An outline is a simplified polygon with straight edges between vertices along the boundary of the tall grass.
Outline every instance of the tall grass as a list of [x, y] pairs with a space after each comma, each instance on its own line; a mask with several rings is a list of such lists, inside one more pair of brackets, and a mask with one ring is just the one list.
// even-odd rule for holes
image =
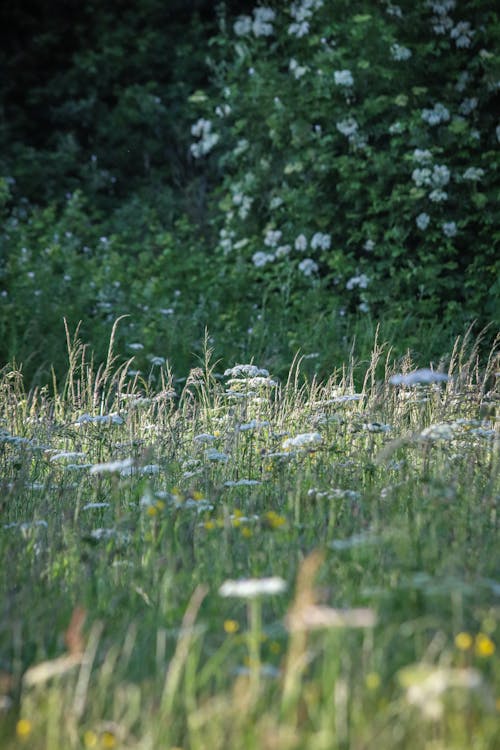
[[[99, 366], [77, 335], [68, 337], [69, 367], [65, 382], [27, 392], [20, 371], [6, 367], [0, 378], [1, 585], [0, 678], [1, 740], [4, 746], [54, 750], [74, 748], [326, 748], [496, 748], [500, 667], [497, 656], [499, 607], [497, 382], [499, 365], [496, 345], [485, 362], [479, 362], [479, 342], [466, 335], [435, 369], [450, 377], [443, 382], [391, 385], [391, 376], [415, 371], [410, 355], [394, 362], [389, 348], [375, 340], [371, 360], [362, 366], [353, 358], [324, 381], [303, 378], [299, 356], [282, 382], [255, 367], [218, 373], [211, 351], [180, 385], [166, 367], [143, 378], [129, 375], [130, 363], [117, 367], [112, 334], [106, 363]], [[256, 579], [248, 585], [263, 586], [271, 577], [287, 589], [272, 595], [241, 595], [221, 596], [223, 582]]]

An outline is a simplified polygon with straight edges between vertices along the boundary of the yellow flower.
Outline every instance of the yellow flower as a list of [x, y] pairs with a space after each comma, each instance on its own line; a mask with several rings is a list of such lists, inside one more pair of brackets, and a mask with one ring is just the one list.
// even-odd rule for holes
[[165, 502], [161, 500], [157, 500], [156, 505], [157, 510], [160, 511], [164, 510], [165, 508]]
[[157, 508], [154, 506], [151, 505], [147, 507], [147, 514], [151, 517], [155, 517], [157, 514]]
[[192, 498], [193, 500], [198, 501], [204, 499], [204, 497], [203, 493], [199, 491], [196, 491], [192, 493]]
[[489, 636], [483, 633], [479, 633], [476, 637], [475, 642], [475, 651], [477, 655], [485, 658], [489, 657], [493, 655], [496, 649], [494, 642], [491, 640]]
[[466, 651], [472, 648], [473, 643], [473, 639], [471, 635], [467, 632], [462, 631], [456, 635], [454, 640], [456, 648], [462, 651]]
[[101, 736], [101, 746], [107, 750], [111, 750], [112, 748], [116, 747], [117, 741], [115, 736], [112, 732], [108, 731], [104, 731]]
[[91, 730], [86, 730], [83, 736], [83, 739], [85, 747], [90, 749], [97, 747], [98, 738], [95, 732]]
[[376, 690], [380, 685], [381, 680], [379, 674], [375, 672], [370, 672], [365, 676], [365, 681], [366, 687], [370, 690]]
[[207, 530], [213, 530], [215, 527], [216, 529], [216, 524], [213, 520], [209, 520], [204, 523], [204, 528]]
[[241, 530], [241, 535], [245, 538], [247, 539], [252, 537], [252, 530], [247, 527], [243, 527]]
[[274, 511], [270, 511], [265, 513], [264, 517], [269, 527], [273, 529], [277, 529], [281, 527], [286, 524], [286, 519]]
[[239, 629], [239, 623], [235, 620], [229, 619], [224, 621], [224, 628], [225, 632], [229, 634], [233, 634], [237, 632]]
[[29, 736], [32, 730], [32, 724], [29, 720], [25, 719], [21, 719], [17, 722], [16, 729], [16, 733], [19, 738], [24, 740]]

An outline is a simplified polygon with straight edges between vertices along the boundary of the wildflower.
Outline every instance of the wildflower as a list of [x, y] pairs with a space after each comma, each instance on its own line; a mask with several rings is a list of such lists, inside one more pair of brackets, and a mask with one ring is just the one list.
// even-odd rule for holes
[[349, 87], [354, 86], [354, 80], [351, 71], [347, 69], [344, 70], [336, 71], [335, 70], [334, 75], [335, 84], [340, 86]]
[[16, 725], [16, 734], [21, 740], [25, 740], [31, 734], [32, 730], [32, 723], [27, 719], [19, 719]]
[[440, 423], [431, 425], [420, 432], [420, 438], [426, 441], [430, 441], [443, 440], [448, 441], [453, 439], [454, 435], [453, 427], [446, 423]]
[[85, 747], [89, 749], [97, 747], [98, 741], [98, 736], [94, 731], [90, 730], [86, 730], [83, 736], [83, 740]]
[[210, 443], [214, 441], [216, 439], [214, 435], [207, 433], [202, 433], [197, 435], [193, 438], [194, 442], [201, 443]]
[[421, 113], [421, 118], [430, 125], [433, 126], [437, 125], [443, 122], [448, 122], [450, 119], [450, 114], [448, 109], [444, 105], [440, 103], [436, 103], [432, 109], [423, 109]]
[[262, 482], [258, 480], [245, 479], [241, 479], [236, 481], [232, 480], [227, 480], [229, 481], [224, 482], [224, 486], [228, 487], [243, 486], [253, 486], [262, 484]]
[[224, 377], [230, 376], [234, 378], [245, 377], [253, 378], [262, 376], [263, 377], [269, 377], [269, 371], [263, 368], [259, 368], [255, 365], [237, 364], [232, 368], [226, 369], [224, 373]]
[[278, 230], [267, 230], [264, 240], [264, 244], [269, 247], [276, 247], [278, 244], [282, 236], [282, 232]]
[[403, 132], [404, 130], [404, 126], [400, 121], [396, 121], [390, 125], [389, 129], [389, 133], [392, 135], [399, 134]]
[[327, 628], [370, 628], [374, 626], [377, 620], [376, 613], [370, 608], [337, 609], [327, 606], [312, 604], [306, 604], [306, 605], [290, 611], [287, 617], [287, 626], [290, 631], [311, 630]]
[[128, 469], [133, 466], [134, 462], [132, 458], [127, 458], [125, 459], [102, 463], [95, 464], [90, 467], [90, 474], [112, 473], [119, 472], [123, 470]]
[[459, 107], [459, 111], [461, 114], [466, 116], [470, 114], [477, 108], [478, 102], [477, 96], [476, 97], [468, 98], [463, 100]]
[[475, 639], [475, 652], [478, 656], [482, 657], [487, 658], [491, 656], [495, 653], [496, 648], [494, 643], [489, 636], [483, 633], [479, 633]]
[[101, 738], [101, 746], [106, 750], [111, 750], [116, 747], [117, 743], [117, 739], [114, 733], [108, 730], [102, 733]]
[[425, 231], [425, 230], [428, 226], [430, 222], [430, 217], [427, 213], [423, 212], [417, 216], [415, 221], [417, 226], [421, 231]]
[[219, 140], [219, 134], [212, 132], [212, 125], [211, 121], [203, 118], [201, 118], [191, 126], [191, 134], [200, 139], [195, 143], [191, 144], [190, 150], [194, 158], [199, 158], [205, 155], [216, 145]]
[[304, 253], [307, 249], [307, 237], [303, 234], [299, 234], [295, 239], [294, 248], [300, 253]]
[[473, 639], [471, 635], [467, 632], [459, 632], [455, 637], [454, 641], [456, 648], [462, 651], [466, 651], [470, 650], [473, 644]]
[[253, 33], [256, 37], [272, 35], [274, 30], [271, 22], [275, 19], [275, 12], [270, 8], [260, 6], [253, 10], [254, 18], [252, 25], [252, 29]]
[[439, 188], [443, 187], [449, 183], [450, 179], [450, 172], [449, 168], [445, 165], [434, 165], [432, 172], [431, 181], [433, 186]]
[[229, 460], [229, 456], [226, 454], [215, 449], [207, 449], [205, 452], [205, 458], [211, 461], [221, 462], [225, 463]]
[[252, 533], [251, 529], [247, 528], [249, 527], [244, 526], [241, 530], [241, 535], [245, 538], [251, 538], [253, 534]]
[[296, 80], [300, 79], [304, 75], [306, 74], [308, 69], [304, 66], [300, 66], [298, 62], [293, 58], [289, 61], [289, 69], [292, 74]]
[[287, 244], [287, 245], [280, 246], [276, 249], [275, 256], [277, 258], [282, 258], [286, 257], [290, 254], [291, 250], [291, 245]]
[[451, 690], [478, 690], [482, 684], [481, 674], [476, 669], [455, 669], [443, 667], [433, 667], [422, 663], [402, 669], [399, 673], [399, 678], [402, 685], [406, 690], [406, 699], [408, 703], [421, 711], [424, 718], [433, 720], [438, 719], [442, 716], [444, 708], [443, 699], [446, 693]]
[[264, 519], [267, 525], [272, 529], [277, 529], [283, 527], [286, 523], [286, 519], [274, 511], [269, 511], [264, 514]]
[[286, 590], [287, 586], [286, 582], [281, 577], [270, 577], [260, 579], [252, 578], [248, 579], [230, 580], [225, 581], [219, 589], [219, 594], [224, 597], [234, 597], [238, 598], [251, 599], [267, 595], [281, 594]]
[[308, 277], [312, 275], [317, 272], [319, 268], [316, 262], [310, 258], [305, 258], [307, 259], [302, 260], [298, 265], [299, 270], [304, 274], [304, 276]]
[[239, 623], [235, 620], [229, 619], [224, 621], [224, 631], [228, 634], [232, 634], [236, 633], [239, 629]]
[[371, 239], [367, 239], [363, 246], [363, 249], [368, 252], [372, 252], [377, 244], [372, 240]]
[[289, 25], [288, 30], [289, 35], [294, 36], [298, 38], [302, 38], [308, 34], [310, 29], [309, 21], [303, 21], [299, 23], [293, 23]]
[[405, 47], [395, 43], [391, 45], [390, 51], [392, 59], [396, 61], [405, 61], [411, 58], [412, 54], [411, 50]]
[[79, 426], [83, 424], [87, 424], [91, 423], [96, 424], [116, 424], [120, 425], [124, 423], [123, 417], [116, 413], [112, 413], [108, 415], [102, 415], [92, 416], [88, 414], [83, 414], [75, 421], [74, 425]]
[[60, 452], [53, 454], [50, 458], [50, 462], [59, 461], [63, 459], [65, 460], [68, 459], [83, 458], [86, 454], [83, 452]]
[[394, 375], [389, 379], [389, 383], [393, 385], [407, 385], [411, 386], [419, 384], [424, 384], [428, 385], [440, 382], [446, 382], [450, 380], [450, 376], [427, 368], [421, 368], [423, 369], [418, 369], [408, 374], [400, 374]]
[[329, 234], [325, 234], [318, 232], [313, 235], [311, 242], [311, 248], [316, 249], [321, 248], [319, 249], [327, 250], [331, 247], [331, 237]]
[[457, 235], [457, 227], [456, 222], [452, 221], [450, 222], [444, 222], [442, 225], [443, 232], [446, 237], [451, 238]]
[[322, 437], [320, 433], [314, 432], [316, 433], [303, 433], [291, 438], [285, 440], [282, 445], [283, 450], [309, 448], [313, 448], [322, 443]]

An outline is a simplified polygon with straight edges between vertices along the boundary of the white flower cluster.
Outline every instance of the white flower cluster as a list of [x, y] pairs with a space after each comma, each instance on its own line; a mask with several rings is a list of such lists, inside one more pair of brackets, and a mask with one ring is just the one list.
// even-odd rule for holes
[[418, 148], [413, 151], [412, 159], [418, 163], [423, 164], [427, 164], [432, 162], [433, 157], [432, 152], [426, 149], [418, 149]]
[[301, 66], [293, 57], [289, 63], [289, 69], [292, 74], [296, 80], [300, 79], [304, 75], [307, 73], [308, 69], [306, 66]]
[[313, 250], [316, 249], [328, 250], [331, 245], [331, 237], [329, 234], [325, 234], [318, 232], [313, 235], [311, 242], [311, 247]]
[[426, 186], [430, 186], [436, 188], [441, 188], [448, 184], [450, 179], [450, 171], [448, 167], [444, 165], [434, 165], [432, 169], [429, 167], [415, 168], [412, 173], [412, 178], [417, 187]]
[[282, 236], [282, 232], [278, 230], [268, 230], [265, 235], [264, 244], [269, 247], [276, 247], [278, 244]]
[[430, 217], [427, 213], [423, 212], [417, 216], [415, 221], [417, 226], [421, 231], [425, 231], [427, 228], [430, 222]]
[[435, 126], [443, 122], [448, 122], [450, 119], [450, 114], [448, 109], [444, 105], [440, 103], [436, 103], [432, 109], [423, 109], [421, 113], [421, 118], [431, 126]]
[[462, 115], [466, 116], [472, 113], [477, 107], [478, 103], [478, 99], [475, 97], [470, 97], [472, 98], [467, 98], [462, 101], [459, 107], [459, 111]]
[[272, 253], [268, 253], [261, 251], [256, 251], [252, 256], [252, 262], [254, 263], [255, 267], [259, 268], [263, 267], [267, 264], [273, 262], [275, 259], [275, 255]]
[[407, 48], [396, 43], [393, 43], [390, 48], [391, 58], [396, 61], [405, 61], [411, 58], [412, 54], [411, 50]]
[[288, 33], [292, 36], [299, 38], [308, 35], [310, 28], [310, 20], [315, 10], [321, 8], [323, 4], [323, 0], [301, 0], [301, 2], [292, 2], [290, 9], [290, 14], [294, 21], [288, 28]]
[[442, 225], [442, 229], [445, 236], [449, 238], [456, 236], [457, 232], [457, 227], [456, 222], [453, 221], [449, 222], [444, 222]]
[[485, 170], [481, 168], [470, 167], [462, 174], [462, 179], [468, 181], [477, 181], [481, 180], [485, 173]]
[[322, 437], [320, 433], [317, 432], [313, 433], [303, 433], [291, 438], [285, 440], [282, 445], [283, 450], [311, 448], [322, 443]]
[[233, 204], [238, 207], [238, 215], [242, 220], [246, 219], [249, 213], [253, 203], [253, 198], [245, 194], [237, 187], [233, 191], [232, 200]]
[[301, 234], [296, 237], [294, 244], [295, 249], [299, 252], [305, 252], [308, 246], [308, 242], [306, 236], [303, 234]]
[[313, 259], [309, 258], [304, 258], [298, 265], [299, 270], [303, 273], [304, 276], [309, 277], [318, 271], [319, 268], [317, 264]]
[[469, 22], [460, 22], [450, 31], [450, 36], [455, 42], [456, 48], [466, 48], [470, 47], [473, 36], [475, 32], [472, 30]]
[[191, 134], [195, 137], [199, 139], [196, 143], [191, 144], [190, 151], [194, 158], [200, 158], [208, 153], [216, 145], [219, 140], [219, 135], [212, 131], [212, 121], [201, 118], [191, 126]]
[[425, 4], [433, 11], [434, 15], [431, 20], [433, 32], [439, 35], [446, 34], [453, 26], [453, 22], [448, 13], [454, 9], [456, 4], [454, 0], [442, 0], [438, 1], [430, 0]]
[[346, 87], [352, 87], [354, 84], [354, 80], [351, 71], [347, 69], [343, 69], [345, 70], [334, 71], [334, 80], [336, 85]]
[[247, 36], [252, 33], [255, 37], [271, 36], [274, 32], [272, 23], [275, 19], [276, 15], [274, 10], [267, 7], [261, 6], [253, 9], [253, 17], [245, 15], [239, 16], [236, 20], [233, 26], [233, 30], [237, 36]]
[[364, 289], [368, 286], [370, 279], [364, 274], [360, 274], [355, 276], [354, 276], [349, 279], [346, 284], [346, 289], [351, 290], [357, 287]]
[[350, 116], [336, 123], [337, 130], [347, 138], [350, 144], [356, 148], [363, 149], [366, 145], [366, 138], [359, 133], [359, 126], [355, 118]]

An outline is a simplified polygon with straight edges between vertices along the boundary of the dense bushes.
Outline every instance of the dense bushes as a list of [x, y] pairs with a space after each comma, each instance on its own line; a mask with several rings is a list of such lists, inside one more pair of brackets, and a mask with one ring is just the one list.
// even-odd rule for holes
[[118, 342], [123, 356], [135, 351], [138, 367], [146, 371], [152, 358], [168, 357], [179, 372], [186, 369], [200, 350], [207, 326], [220, 354], [232, 360], [254, 355], [272, 362], [274, 372], [301, 346], [320, 368], [348, 350], [352, 334], [371, 338], [377, 320], [401, 352], [409, 345], [424, 350], [425, 358], [438, 355], [472, 319], [483, 325], [495, 318], [498, 293], [498, 151], [500, 132], [498, 109], [500, 21], [492, 3], [445, 0], [422, 3], [295, 1], [253, 7], [248, 1], [215, 6], [203, 0], [189, 3], [124, 2], [112, 13], [99, 3], [50, 5], [40, 0], [36, 17], [17, 8], [6, 12], [12, 33], [4, 46], [3, 119], [1, 130], [0, 357], [22, 361], [29, 377], [46, 378], [51, 361], [64, 368], [63, 316], [73, 328], [83, 320], [82, 336], [103, 356], [112, 320], [125, 313]]

